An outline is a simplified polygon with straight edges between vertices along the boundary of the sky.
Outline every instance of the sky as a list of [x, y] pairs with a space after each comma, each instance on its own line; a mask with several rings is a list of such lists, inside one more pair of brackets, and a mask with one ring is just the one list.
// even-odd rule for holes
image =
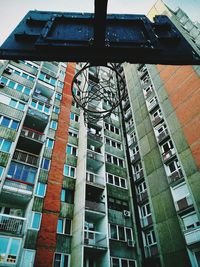
[[[94, 12], [94, 0], [16, 0], [0, 0], [1, 13], [0, 20], [0, 45], [4, 42], [9, 35], [19, 23], [27, 13], [30, 10], [56, 11], [69, 12]], [[108, 13], [115, 13], [138, 14], [142, 14], [146, 15], [152, 6], [155, 4], [156, 0], [108, 0]], [[200, 0], [163, 0], [167, 5], [175, 11], [179, 6], [184, 10], [193, 21], [200, 21]]]

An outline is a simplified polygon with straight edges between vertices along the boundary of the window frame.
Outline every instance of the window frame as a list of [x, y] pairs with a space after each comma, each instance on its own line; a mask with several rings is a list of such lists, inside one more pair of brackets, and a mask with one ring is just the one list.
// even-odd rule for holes
[[[40, 212], [32, 211], [31, 217], [30, 226], [29, 228], [34, 230], [39, 231], [40, 229], [42, 218], [42, 213]], [[34, 216], [37, 214], [40, 215], [38, 228], [33, 227], [34, 220]]]

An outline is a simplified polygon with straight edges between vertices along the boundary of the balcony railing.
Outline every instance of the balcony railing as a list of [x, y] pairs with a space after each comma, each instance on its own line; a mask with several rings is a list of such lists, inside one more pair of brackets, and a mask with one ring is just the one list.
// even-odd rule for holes
[[157, 137], [157, 139], [159, 143], [163, 141], [164, 139], [165, 141], [165, 138], [169, 136], [168, 130], [166, 129], [160, 133]]
[[96, 185], [105, 186], [105, 181], [104, 177], [91, 173], [87, 172], [86, 175], [86, 181], [89, 183]]
[[183, 178], [183, 174], [180, 168], [179, 170], [177, 170], [172, 173], [168, 176], [168, 180], [169, 184], [170, 184], [179, 180]]
[[175, 152], [174, 148], [172, 149], [169, 150], [169, 151], [162, 153], [163, 161], [166, 162], [168, 161], [175, 156]]
[[6, 178], [4, 185], [3, 184], [3, 189], [15, 192], [16, 193], [18, 193], [28, 195], [32, 195], [32, 193], [34, 185], [27, 182], [26, 182], [19, 180], [11, 178]]
[[102, 136], [101, 136], [97, 134], [93, 134], [92, 132], [88, 132], [88, 137], [95, 140], [95, 141], [102, 142]]
[[153, 102], [148, 105], [148, 110], [150, 111], [154, 109], [158, 104], [158, 102], [159, 101], [155, 100]]
[[133, 146], [137, 143], [137, 139], [136, 138], [131, 138], [128, 142], [128, 146], [131, 147], [129, 146]]
[[132, 156], [131, 158], [132, 164], [133, 164], [140, 159], [140, 155], [138, 151], [137, 153]]
[[23, 227], [26, 219], [25, 218], [13, 216], [5, 214], [0, 214], [0, 231], [7, 233], [9, 233], [17, 235], [22, 235], [23, 233]]
[[135, 181], [140, 179], [144, 177], [144, 175], [143, 170], [141, 170], [135, 173], [134, 174], [134, 179]]
[[103, 212], [104, 214], [105, 210], [105, 203], [103, 202], [98, 202], [86, 200], [85, 204], [85, 208], [90, 210], [98, 212]]
[[191, 206], [192, 206], [193, 202], [192, 203], [192, 199], [190, 195], [188, 195], [183, 198], [175, 202], [175, 205], [176, 211], [181, 211], [186, 209]]
[[194, 229], [189, 229], [184, 232], [184, 234], [187, 246], [188, 245], [190, 245], [195, 243], [200, 242], [200, 228], [192, 228]]
[[13, 159], [14, 159], [21, 162], [33, 165], [34, 166], [38, 166], [39, 160], [39, 158], [37, 156], [30, 154], [27, 153], [19, 150], [17, 150], [14, 152]]
[[92, 246], [96, 248], [107, 248], [107, 244], [106, 235], [98, 232], [92, 231], [87, 230], [87, 231], [84, 232], [84, 245], [88, 246]]
[[152, 118], [152, 122], [153, 126], [155, 126], [159, 124], [163, 119], [163, 117], [159, 115], [157, 116], [153, 119]]
[[87, 153], [87, 157], [91, 159], [103, 162], [104, 160], [103, 155], [99, 153], [95, 152], [91, 150], [88, 150]]
[[39, 94], [35, 93], [33, 94], [33, 98], [34, 98], [40, 101], [41, 101], [50, 105], [51, 99], [48, 98]]
[[23, 127], [21, 133], [22, 136], [27, 137], [33, 139], [37, 141], [43, 142], [44, 141], [44, 137], [43, 133], [41, 133], [32, 129], [25, 127]]

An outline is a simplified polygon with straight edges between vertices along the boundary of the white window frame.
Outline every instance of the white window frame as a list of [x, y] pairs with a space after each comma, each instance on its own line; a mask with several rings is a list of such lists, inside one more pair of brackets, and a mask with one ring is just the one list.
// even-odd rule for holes
[[[8, 244], [5, 255], [5, 259], [4, 263], [6, 264], [6, 267], [8, 263], [9, 265], [12, 264], [14, 266], [16, 266], [19, 259], [19, 254], [22, 241], [22, 239], [16, 237], [6, 236], [1, 235], [0, 237], [6, 238], [9, 239]], [[19, 244], [18, 250], [16, 256], [16, 262], [9, 262], [7, 261], [8, 257], [9, 254], [10, 256], [10, 249], [12, 242], [12, 240], [18, 240], [20, 241]], [[0, 264], [0, 266], [2, 262], [3, 263], [2, 261]]]
[[[55, 266], [55, 256], [56, 254], [60, 254], [61, 255], [61, 259], [60, 266], [58, 267], [70, 267], [70, 254], [64, 253], [62, 253], [56, 252], [54, 255], [53, 267]], [[69, 266], [64, 266], [64, 256], [68, 256], [68, 264], [67, 265]]]
[[[120, 177], [116, 175], [114, 175], [110, 173], [106, 173], [106, 182], [109, 184], [111, 184], [118, 187], [125, 189], [127, 189], [127, 182], [125, 178]], [[107, 176], [112, 176], [113, 183], [109, 182], [109, 177]], [[119, 180], [119, 185], [116, 184], [116, 178], [120, 179]], [[122, 186], [122, 180], [124, 181], [125, 185], [125, 187]]]
[[[106, 162], [110, 163], [117, 166], [124, 168], [125, 167], [125, 163], [123, 158], [120, 158], [112, 155], [108, 153], [106, 153]], [[111, 158], [111, 162], [108, 161], [107, 158], [109, 155]], [[114, 163], [114, 158], [118, 159], [117, 160], [117, 164]], [[119, 160], [122, 160], [122, 165], [123, 165], [122, 167], [119, 163]]]
[[[38, 182], [36, 186], [35, 192], [35, 196], [42, 198], [44, 198], [46, 194], [46, 192], [47, 184], [40, 182]], [[44, 185], [44, 191], [42, 196], [38, 194], [40, 193], [38, 193], [39, 191], [39, 187], [42, 185], [40, 184]]]
[[[61, 220], [63, 221], [62, 226], [62, 232], [59, 232], [57, 231], [58, 234], [61, 234], [71, 236], [72, 234], [72, 220], [68, 218], [63, 218], [59, 217], [58, 220], [58, 221]], [[65, 228], [68, 220], [69, 222], [70, 220], [70, 233], [65, 233]]]
[[[117, 240], [123, 242], [128, 242], [126, 241], [131, 240], [129, 239], [127, 239], [127, 233], [126, 231], [127, 229], [130, 230], [131, 235], [131, 239], [132, 241], [133, 239], [133, 233], [132, 228], [128, 227], [124, 227], [123, 225], [119, 225], [110, 223], [109, 226], [109, 238], [115, 240]], [[116, 227], [117, 233], [117, 239], [116, 239], [112, 237], [111, 236], [111, 225]], [[119, 227], [123, 228], [124, 232], [125, 240], [123, 240], [119, 239]]]
[[[11, 149], [12, 145], [12, 142], [4, 138], [1, 138], [0, 139], [2, 139], [2, 143], [0, 143], [0, 151], [5, 153], [9, 153]], [[2, 150], [2, 148], [4, 144], [4, 142], [9, 142], [10, 144], [9, 150], [7, 151]]]
[[[78, 154], [78, 150], [77, 146], [71, 145], [72, 144], [67, 144], [66, 149], [66, 154], [69, 155], [77, 156]], [[68, 147], [70, 147], [70, 153], [68, 153]], [[73, 153], [73, 149], [75, 149], [75, 154]]]
[[[40, 112], [44, 112], [45, 114], [49, 114], [50, 113], [50, 109], [49, 105], [46, 105], [46, 104], [34, 99], [32, 99], [32, 101], [30, 103], [30, 107], [34, 109], [39, 111]], [[32, 102], [35, 102], [36, 106], [32, 106]], [[42, 107], [42, 109], [39, 109], [38, 106], [39, 105], [43, 106]], [[45, 108], [48, 108], [48, 111], [45, 111]]]
[[[42, 217], [42, 213], [38, 212], [32, 211], [31, 218], [30, 227], [29, 228], [34, 230], [39, 231], [40, 229]], [[35, 214], [39, 214], [40, 215], [39, 226], [38, 228], [34, 228], [33, 225], [34, 218]]]
[[[47, 138], [46, 141], [46, 148], [50, 148], [53, 149], [54, 145], [54, 139], [50, 138]], [[50, 139], [52, 142], [52, 146], [48, 146]]]
[[[69, 166], [71, 165], [64, 164], [63, 173], [64, 176], [68, 176], [68, 177], [75, 178], [76, 176], [76, 168], [73, 166]], [[69, 169], [69, 171], [68, 175], [67, 175], [64, 173], [65, 167], [66, 165]], [[71, 171], [72, 167], [74, 170], [74, 176], [71, 176]]]
[[[11, 98], [10, 97], [9, 106], [16, 109], [17, 109], [21, 111], [24, 111], [26, 106], [25, 103], [24, 103], [21, 101]], [[15, 101], [16, 102], [15, 106], [11, 106], [10, 102], [11, 104], [11, 101]], [[20, 109], [19, 106], [20, 104], [23, 105], [23, 109]]]
[[32, 252], [32, 262], [28, 263], [30, 264], [25, 266], [28, 267], [34, 267], [34, 264], [36, 251], [31, 249], [23, 249], [22, 259], [21, 262], [20, 267], [24, 267], [24, 260], [26, 257], [26, 252]]
[[111, 267], [113, 267], [113, 259], [115, 259], [119, 260], [119, 267], [122, 267], [122, 262], [123, 260], [127, 261], [128, 266], [127, 264], [128, 267], [130, 266], [130, 262], [134, 262], [135, 266], [136, 267], [137, 267], [137, 261], [133, 259], [122, 258], [116, 257], [111, 257], [113, 256], [110, 257], [111, 261]]
[[[114, 133], [118, 135], [120, 135], [120, 129], [121, 128], [116, 127], [113, 125], [106, 123], [105, 124], [105, 129]], [[111, 130], [112, 126], [113, 128], [114, 131]], [[118, 132], [119, 130], [119, 133], [116, 132]]]
[[[54, 120], [51, 120], [50, 124], [50, 128], [54, 130], [57, 130], [58, 126], [58, 122]], [[55, 127], [52, 125], [55, 124]]]
[[[119, 142], [113, 139], [107, 138], [106, 136], [105, 140], [105, 144], [106, 144], [117, 149], [123, 150], [122, 149], [122, 144]], [[118, 146], [119, 144], [120, 148]]]
[[[141, 206], [139, 210], [140, 210], [140, 215], [142, 219], [145, 218], [149, 217], [152, 213], [151, 210], [150, 203], [149, 202]], [[148, 208], [146, 207], [150, 207], [149, 208], [150, 213], [148, 213]]]

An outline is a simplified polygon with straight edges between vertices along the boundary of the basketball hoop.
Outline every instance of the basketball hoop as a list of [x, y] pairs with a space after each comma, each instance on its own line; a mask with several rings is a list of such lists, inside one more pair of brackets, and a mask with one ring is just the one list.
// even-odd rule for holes
[[126, 87], [124, 79], [118, 71], [115, 64], [109, 64], [105, 66], [95, 66], [87, 62], [75, 75], [72, 82], [71, 88], [73, 97], [78, 106], [83, 109], [84, 113], [84, 119], [86, 123], [91, 122], [95, 123], [96, 122], [110, 116], [111, 114], [116, 112], [116, 109], [124, 98], [126, 93]]

